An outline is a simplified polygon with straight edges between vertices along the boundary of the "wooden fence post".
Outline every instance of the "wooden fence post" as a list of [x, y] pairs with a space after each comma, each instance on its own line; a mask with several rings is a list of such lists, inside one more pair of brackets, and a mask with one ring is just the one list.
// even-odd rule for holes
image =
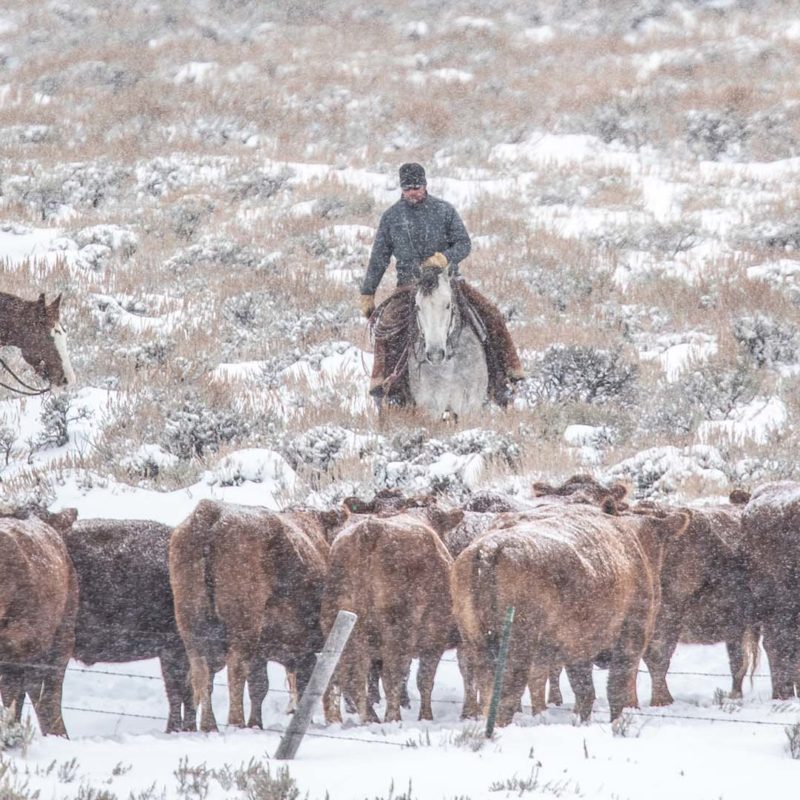
[[321, 699], [327, 688], [354, 625], [358, 616], [351, 612], [340, 610], [322, 651], [318, 655], [317, 661], [303, 695], [275, 754], [275, 759], [286, 760], [293, 759], [305, 734], [317, 702]]
[[499, 703], [503, 685], [503, 674], [507, 658], [511, 627], [513, 622], [515, 611], [515, 607], [508, 607], [506, 614], [503, 629], [499, 652], [495, 669], [493, 689], [492, 695], [485, 733], [486, 738], [491, 738], [494, 729], [497, 710]]

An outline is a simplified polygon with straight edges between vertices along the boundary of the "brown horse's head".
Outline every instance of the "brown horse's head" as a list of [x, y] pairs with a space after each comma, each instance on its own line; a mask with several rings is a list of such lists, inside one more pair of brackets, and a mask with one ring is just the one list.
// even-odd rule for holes
[[48, 305], [45, 301], [45, 296], [42, 292], [37, 301], [27, 304], [28, 312], [20, 322], [25, 327], [17, 333], [16, 340], [24, 359], [42, 379], [57, 387], [68, 385], [75, 380], [67, 350], [66, 333], [60, 322], [59, 316], [61, 295]]

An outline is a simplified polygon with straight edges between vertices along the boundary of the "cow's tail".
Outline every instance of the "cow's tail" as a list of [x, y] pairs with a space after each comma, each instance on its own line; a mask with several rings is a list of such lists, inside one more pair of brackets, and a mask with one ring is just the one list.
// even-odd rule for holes
[[221, 515], [221, 507], [215, 501], [201, 500], [190, 516], [174, 529], [171, 537], [169, 555], [170, 577], [174, 599], [177, 625], [189, 658], [192, 684], [197, 705], [206, 700], [211, 686], [205, 686], [213, 677], [214, 672], [223, 667], [225, 654], [225, 631], [215, 611], [215, 590], [213, 573], [215, 526]]
[[759, 643], [761, 631], [760, 630], [760, 625], [747, 625], [742, 643], [744, 659], [744, 664], [748, 666], [745, 671], [749, 672], [750, 684], [752, 690], [754, 676], [758, 667], [760, 654]]

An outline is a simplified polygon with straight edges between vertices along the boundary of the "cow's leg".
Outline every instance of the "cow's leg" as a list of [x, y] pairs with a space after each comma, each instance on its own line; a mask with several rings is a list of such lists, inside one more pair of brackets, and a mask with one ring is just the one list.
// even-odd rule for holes
[[182, 719], [182, 705], [185, 694], [186, 673], [175, 663], [176, 653], [166, 650], [161, 652], [159, 659], [163, 679], [168, 702], [169, 710], [166, 733], [179, 732], [183, 728]]
[[180, 696], [183, 707], [182, 728], [183, 731], [196, 731], [197, 727], [196, 712], [196, 705], [189, 675], [189, 665], [185, 650], [180, 642], [180, 656], [176, 655], [173, 660], [173, 667], [175, 671], [177, 681], [180, 686], [181, 695]]
[[478, 692], [474, 649], [466, 642], [462, 640], [457, 649], [457, 660], [464, 687], [464, 698], [461, 715], [461, 719], [478, 718], [480, 714], [480, 710], [478, 702]]
[[332, 681], [326, 690], [323, 696], [323, 707], [326, 724], [338, 723], [342, 723], [341, 706], [341, 691], [338, 685]]
[[25, 688], [31, 699], [38, 718], [40, 727], [43, 735], [67, 736], [61, 710], [63, 675], [66, 665], [48, 664], [28, 669], [25, 675]]
[[624, 707], [638, 707], [638, 701], [636, 687], [637, 672], [646, 644], [646, 635], [639, 625], [630, 620], [623, 627], [621, 634], [612, 652], [608, 681], [608, 698], [610, 710], [610, 718], [612, 722], [620, 715]]
[[25, 672], [24, 668], [10, 665], [4, 666], [0, 677], [0, 694], [4, 707], [9, 709], [13, 706], [15, 709], [14, 716], [17, 723], [21, 722], [22, 711], [24, 702], [25, 692]]
[[591, 661], [566, 665], [567, 675], [576, 698], [574, 710], [581, 722], [586, 722], [590, 718], [595, 698], [595, 692], [592, 677], [592, 669], [593, 665]]
[[198, 652], [193, 650], [189, 654], [190, 674], [195, 706], [200, 708], [200, 730], [204, 732], [218, 731], [212, 705], [212, 674], [209, 668], [208, 660]]
[[786, 700], [794, 697], [794, 679], [791, 660], [791, 646], [784, 628], [785, 622], [781, 621], [778, 625], [772, 624], [764, 624], [763, 644], [769, 660], [772, 683], [772, 693], [773, 699]]
[[233, 643], [229, 646], [227, 658], [229, 700], [229, 706], [228, 725], [238, 727], [244, 727], [245, 723], [244, 712], [244, 691], [250, 668], [250, 661], [238, 643]]
[[257, 656], [252, 659], [247, 679], [248, 689], [251, 707], [248, 722], [248, 727], [263, 728], [262, 709], [263, 703], [267, 695], [269, 687], [268, 672], [268, 664], [265, 658]]
[[497, 713], [497, 726], [504, 726], [511, 723], [514, 715], [519, 709], [520, 701], [528, 680], [531, 665], [528, 659], [521, 659], [510, 654], [507, 662], [504, 682]]
[[380, 691], [380, 684], [382, 664], [381, 659], [372, 659], [368, 677], [368, 699], [370, 703], [375, 704], [379, 703], [381, 698]]
[[[545, 711], [547, 706], [546, 697], [546, 688], [548, 677], [553, 673], [547, 664], [540, 661], [534, 660], [529, 670], [527, 684], [531, 698], [532, 712], [534, 716]], [[558, 670], [560, 673], [560, 666]]]
[[650, 642], [643, 657], [651, 676], [651, 706], [665, 706], [673, 703], [674, 699], [669, 690], [666, 679], [669, 666], [679, 638], [682, 609], [678, 609], [680, 613], [673, 614], [668, 618], [662, 617], [658, 619], [658, 633]]
[[548, 677], [548, 690], [547, 701], [551, 704], [558, 706], [563, 705], [563, 696], [560, 687], [560, 676], [562, 668], [561, 665], [551, 668]]
[[[432, 694], [435, 674], [444, 651], [424, 653], [420, 656], [417, 675], [417, 686], [420, 696], [420, 705], [419, 720], [433, 720], [432, 707]], [[406, 686], [405, 679], [402, 686]]]
[[411, 657], [400, 653], [394, 654], [384, 653], [382, 675], [386, 700], [385, 722], [401, 721], [400, 705], [402, 690], [402, 686], [406, 681], [411, 666]]
[[743, 682], [747, 669], [748, 661], [745, 650], [745, 632], [741, 631], [739, 637], [735, 636], [726, 641], [726, 648], [728, 655], [732, 679], [730, 697], [733, 699], [739, 699], [743, 697]]

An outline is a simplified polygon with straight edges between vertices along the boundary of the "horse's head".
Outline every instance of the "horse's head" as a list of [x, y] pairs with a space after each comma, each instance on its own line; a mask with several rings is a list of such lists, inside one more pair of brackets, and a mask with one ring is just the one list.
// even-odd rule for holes
[[25, 329], [19, 332], [17, 337], [23, 358], [41, 378], [56, 387], [64, 386], [74, 382], [75, 378], [67, 352], [66, 333], [60, 321], [60, 310], [61, 294], [49, 306], [45, 301], [45, 296], [42, 292], [37, 301], [30, 304], [30, 313], [27, 317]]
[[430, 364], [437, 365], [442, 363], [448, 355], [448, 340], [454, 320], [454, 299], [449, 270], [436, 267], [427, 267], [422, 270], [415, 296], [415, 303], [418, 326], [424, 341], [425, 358]]

